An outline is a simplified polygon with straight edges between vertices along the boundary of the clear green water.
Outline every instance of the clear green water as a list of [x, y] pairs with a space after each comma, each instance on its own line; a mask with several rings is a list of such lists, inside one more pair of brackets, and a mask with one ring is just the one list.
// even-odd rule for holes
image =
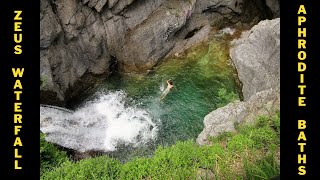
[[[112, 75], [102, 87], [108, 90], [123, 90], [127, 95], [128, 104], [133, 104], [146, 110], [154, 119], [158, 120], [159, 129], [156, 144], [170, 145], [179, 140], [195, 139], [203, 128], [203, 120], [206, 115], [217, 108], [226, 104], [230, 101], [239, 98], [235, 71], [230, 64], [227, 47], [223, 42], [218, 42], [213, 40], [208, 43], [204, 43], [197, 47], [191, 49], [182, 56], [170, 58], [157, 67], [153, 73], [146, 76]], [[166, 79], [170, 79], [174, 82], [174, 87], [169, 93], [164, 100], [160, 100], [161, 90], [166, 88]]]

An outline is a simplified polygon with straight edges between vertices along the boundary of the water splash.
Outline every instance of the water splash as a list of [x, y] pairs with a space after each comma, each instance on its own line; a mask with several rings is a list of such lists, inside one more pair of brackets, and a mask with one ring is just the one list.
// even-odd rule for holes
[[162, 82], [160, 86], [160, 92], [163, 92], [165, 89], [165, 85], [163, 81]]
[[229, 27], [225, 27], [227, 28], [222, 29], [215, 35], [216, 37], [225, 35], [225, 34], [229, 35], [233, 35], [234, 34], [236, 30]]
[[64, 112], [60, 110], [47, 107], [40, 107], [40, 119], [41, 131], [47, 134], [47, 140], [51, 142], [56, 143], [65, 147], [77, 150], [81, 152], [92, 150], [99, 151], [116, 151], [119, 144], [131, 145], [135, 147], [141, 146], [152, 140], [156, 139], [158, 128], [147, 111], [137, 107], [125, 105], [126, 94], [120, 90], [115, 92], [103, 93], [100, 92], [96, 99], [87, 102], [73, 113]]

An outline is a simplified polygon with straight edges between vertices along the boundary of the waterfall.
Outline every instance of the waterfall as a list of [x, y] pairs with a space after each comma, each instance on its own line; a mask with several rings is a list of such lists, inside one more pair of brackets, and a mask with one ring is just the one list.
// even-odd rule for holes
[[113, 151], [117, 150], [117, 145], [121, 144], [130, 145], [137, 147], [156, 139], [158, 129], [152, 118], [146, 110], [138, 108], [134, 106], [129, 106], [125, 104], [126, 93], [120, 91], [106, 93], [100, 92], [96, 99], [87, 102], [80, 108], [74, 111], [67, 110], [50, 106], [40, 106], [40, 130], [47, 135], [46, 139], [51, 142], [58, 144], [65, 147], [77, 150], [81, 152], [92, 150], [101, 151]]

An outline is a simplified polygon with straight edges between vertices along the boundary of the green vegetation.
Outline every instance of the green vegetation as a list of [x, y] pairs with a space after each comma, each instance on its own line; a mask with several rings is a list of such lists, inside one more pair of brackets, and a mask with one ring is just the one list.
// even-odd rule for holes
[[233, 101], [239, 100], [239, 96], [236, 93], [232, 92], [226, 92], [228, 91], [224, 88], [220, 88], [218, 91], [218, 94], [217, 99], [218, 97], [217, 103], [218, 101], [217, 106], [217, 108], [222, 107], [226, 105], [230, 102], [235, 102]]
[[45, 139], [44, 134], [40, 133], [40, 173], [42, 174], [43, 172], [52, 170], [54, 168], [59, 166], [60, 165], [64, 162], [68, 161], [67, 155], [66, 152], [62, 151], [61, 151], [54, 145], [45, 141]]
[[[159, 146], [151, 158], [142, 157], [138, 157], [128, 162], [121, 164], [118, 160], [106, 157], [99, 157], [82, 160], [78, 162], [65, 161], [66, 155], [55, 147], [42, 141], [41, 146], [41, 168], [46, 171], [42, 174], [41, 179], [195, 179], [199, 174], [199, 170], [202, 169], [213, 173], [207, 173], [211, 178], [222, 179], [268, 179], [279, 174], [280, 170], [279, 162], [280, 140], [280, 117], [278, 112], [273, 117], [262, 117], [258, 118], [255, 124], [247, 125], [240, 125], [236, 126], [237, 132], [226, 132], [217, 137], [211, 138], [211, 146], [200, 146], [191, 140], [177, 143], [169, 147], [165, 147]], [[206, 179], [204, 175], [202, 179]]]
[[45, 76], [41, 76], [40, 79], [40, 89], [41, 89], [45, 86], [46, 86], [48, 79], [49, 78]]

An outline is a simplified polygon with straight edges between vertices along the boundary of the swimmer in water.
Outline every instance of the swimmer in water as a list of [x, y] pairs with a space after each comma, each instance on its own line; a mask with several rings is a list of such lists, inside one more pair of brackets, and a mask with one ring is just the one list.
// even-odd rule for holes
[[170, 78], [168, 81], [167, 79], [167, 85], [168, 83], [167, 87], [163, 93], [160, 98], [161, 100], [165, 98], [165, 97], [174, 86], [173, 87], [173, 83]]

